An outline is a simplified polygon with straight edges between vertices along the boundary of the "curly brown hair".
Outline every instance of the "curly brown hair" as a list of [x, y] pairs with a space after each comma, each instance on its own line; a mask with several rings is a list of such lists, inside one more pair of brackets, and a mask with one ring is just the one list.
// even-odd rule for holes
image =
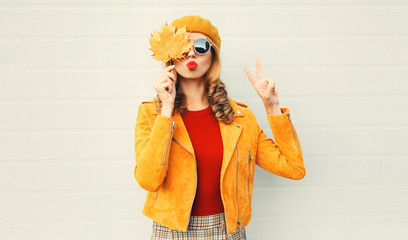
[[[219, 49], [210, 38], [207, 37], [207, 39], [212, 45], [211, 49], [212, 53], [212, 63], [208, 71], [204, 74], [203, 78], [205, 82], [205, 90], [207, 94], [208, 100], [211, 106], [212, 111], [216, 119], [220, 121], [224, 121], [226, 124], [230, 124], [235, 118], [235, 114], [229, 102], [228, 96], [225, 84], [220, 79], [221, 66], [220, 62]], [[172, 115], [174, 115], [176, 108], [178, 111], [182, 117], [186, 113], [187, 109], [184, 102], [184, 95], [181, 90], [179, 86], [179, 81], [177, 81], [176, 86], [177, 91], [176, 94], [173, 112], [172, 111]], [[162, 104], [161, 100], [157, 94], [156, 100], [155, 100], [157, 109], [161, 111]], [[165, 68], [166, 67], [171, 65], [170, 61], [165, 64]], [[177, 72], [177, 77], [179, 80], [179, 75]]]

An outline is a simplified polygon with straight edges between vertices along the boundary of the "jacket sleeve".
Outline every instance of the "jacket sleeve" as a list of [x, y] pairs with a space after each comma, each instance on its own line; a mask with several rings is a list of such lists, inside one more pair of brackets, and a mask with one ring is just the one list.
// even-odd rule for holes
[[288, 108], [281, 108], [282, 114], [280, 115], [267, 115], [268, 121], [274, 136], [276, 143], [271, 139], [266, 137], [266, 135], [258, 124], [258, 146], [256, 160], [256, 164], [267, 171], [283, 177], [297, 180], [302, 179], [305, 175], [305, 169], [301, 146], [296, 131], [290, 118], [290, 113]]
[[159, 189], [166, 175], [168, 167], [168, 161], [171, 141], [174, 131], [175, 123], [172, 119], [158, 114], [153, 123], [149, 123], [147, 116], [150, 113], [142, 103], [139, 107], [135, 129], [135, 149], [136, 165], [134, 171], [134, 175], [136, 180], [143, 189], [154, 192]]

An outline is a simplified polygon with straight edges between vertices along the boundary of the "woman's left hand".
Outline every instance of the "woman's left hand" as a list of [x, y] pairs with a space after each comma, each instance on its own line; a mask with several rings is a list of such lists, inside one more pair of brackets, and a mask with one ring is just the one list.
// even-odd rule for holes
[[261, 98], [267, 110], [272, 108], [276, 109], [280, 109], [279, 104], [278, 92], [278, 88], [274, 80], [273, 81], [271, 77], [269, 77], [265, 79], [262, 74], [260, 64], [260, 60], [256, 58], [256, 71], [258, 79], [258, 80], [251, 74], [248, 68], [244, 67], [244, 71], [245, 71], [248, 77], [258, 94]]

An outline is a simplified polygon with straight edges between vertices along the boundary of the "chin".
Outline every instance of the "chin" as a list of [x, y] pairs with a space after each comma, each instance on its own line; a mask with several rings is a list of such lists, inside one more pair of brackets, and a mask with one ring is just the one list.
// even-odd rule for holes
[[195, 70], [189, 70], [185, 71], [179, 71], [178, 74], [182, 77], [186, 79], [193, 79], [200, 78], [204, 76], [205, 72], [201, 70], [202, 71], [198, 70], [199, 71]]
[[190, 72], [192, 73], [187, 73], [181, 74], [179, 73], [183, 78], [188, 79], [193, 79], [200, 78], [204, 76], [204, 73], [194, 73]]

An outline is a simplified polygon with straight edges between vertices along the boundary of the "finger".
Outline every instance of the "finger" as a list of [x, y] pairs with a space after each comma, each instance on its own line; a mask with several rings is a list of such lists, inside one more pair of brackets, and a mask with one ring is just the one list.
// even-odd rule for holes
[[276, 83], [275, 84], [275, 93], [278, 94], [278, 87]]
[[165, 73], [160, 82], [161, 83], [163, 83], [167, 82], [171, 84], [171, 83], [175, 82], [175, 79], [173, 79], [174, 75], [171, 75], [173, 74], [166, 72], [168, 73]]
[[172, 81], [169, 77], [165, 76], [164, 77], [163, 76], [157, 84], [157, 86], [160, 86], [161, 88], [162, 84], [167, 83], [171, 83]]
[[170, 82], [166, 82], [160, 85], [160, 90], [162, 91], [166, 91], [169, 86], [171, 86], [171, 83]]
[[263, 75], [262, 74], [260, 64], [260, 59], [256, 59], [256, 69], [258, 80], [259, 80], [263, 79]]
[[171, 65], [167, 67], [163, 69], [164, 70], [160, 73], [160, 77], [167, 76], [167, 73], [171, 72], [175, 67], [174, 65]]
[[170, 72], [166, 72], [166, 76], [168, 76], [172, 81], [176, 81], [176, 78], [174, 74]]
[[272, 92], [273, 89], [275, 84], [274, 85], [274, 81], [270, 78], [272, 77], [268, 77], [267, 79], [268, 81], [268, 85], [266, 91], [267, 93]]
[[257, 81], [255, 78], [250, 72], [248, 68], [244, 67], [244, 70], [245, 72], [252, 84], [254, 86], [256, 85]]
[[174, 70], [175, 65], [171, 65], [167, 67], [163, 70], [167, 72], [168, 72], [172, 70], [173, 68]]
[[177, 73], [175, 68], [172, 68], [170, 72], [171, 73], [172, 73], [174, 77], [174, 81], [176, 82], [177, 80]]

